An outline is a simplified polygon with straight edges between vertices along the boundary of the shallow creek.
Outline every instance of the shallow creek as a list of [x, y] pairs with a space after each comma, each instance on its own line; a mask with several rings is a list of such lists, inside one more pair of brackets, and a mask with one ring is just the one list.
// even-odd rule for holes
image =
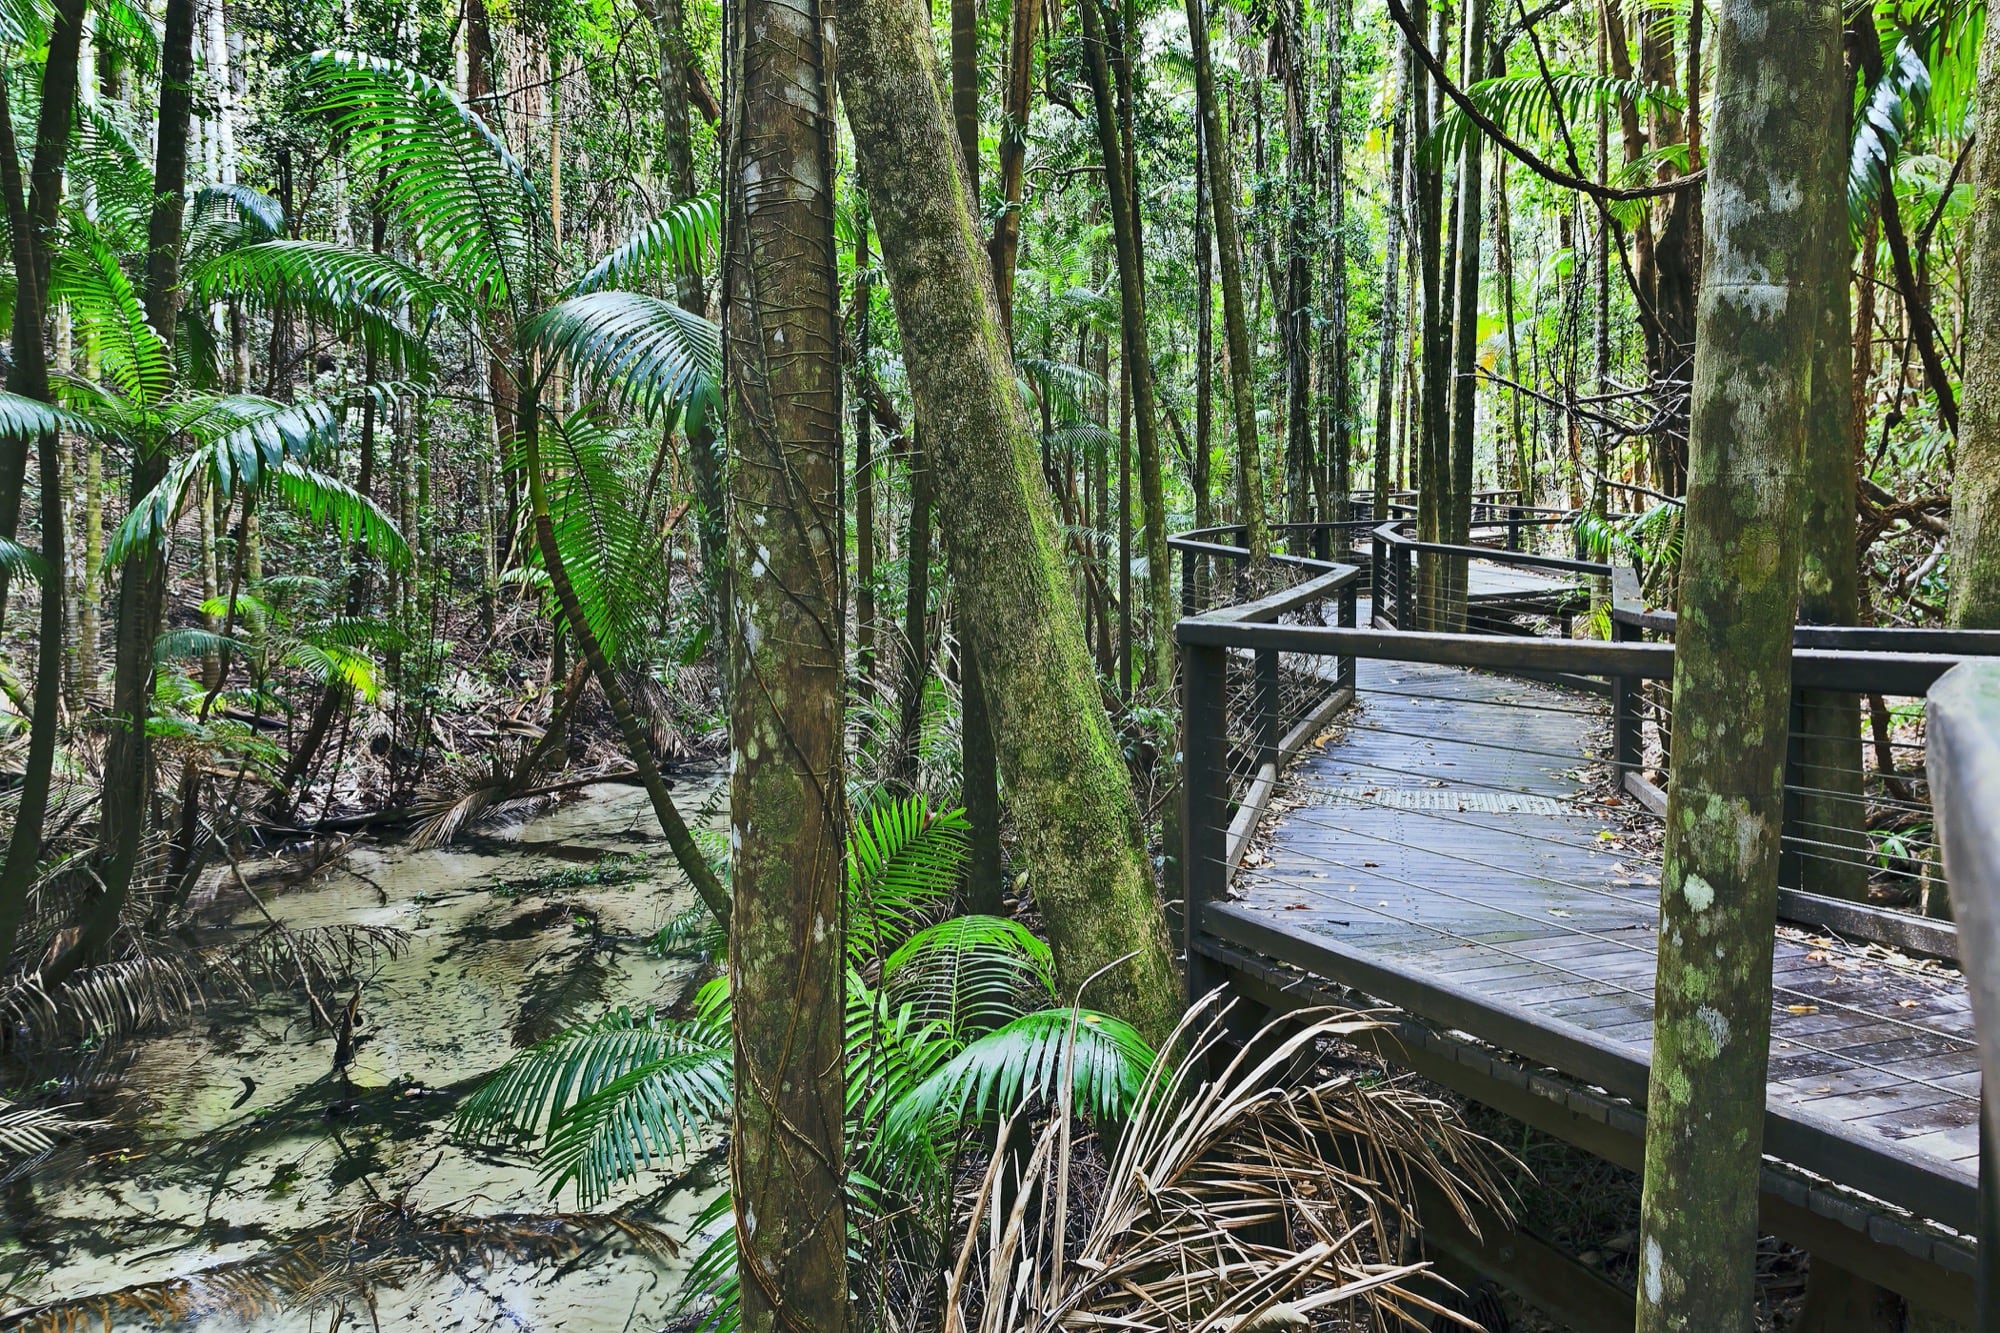
[[[135, 1128], [91, 1136], [0, 1193], [0, 1310], [172, 1278], [248, 1257], [299, 1233], [335, 1225], [372, 1201], [486, 1216], [576, 1208], [573, 1192], [554, 1200], [524, 1157], [454, 1144], [446, 1130], [457, 1102], [520, 1047], [613, 1005], [661, 1003], [678, 995], [695, 970], [691, 957], [659, 954], [644, 941], [694, 901], [673, 865], [640, 788], [601, 785], [515, 827], [488, 828], [448, 849], [423, 851], [363, 841], [307, 883], [265, 898], [271, 914], [292, 930], [347, 923], [408, 931], [405, 951], [364, 965], [358, 1044], [345, 1090], [332, 1072], [336, 1036], [313, 1027], [299, 995], [209, 1007], [181, 1032], [132, 1042], [96, 1075], [121, 1091], [106, 1106]], [[705, 1154], [649, 1172], [599, 1209], [631, 1204], [681, 1246], [677, 1258], [642, 1254], [620, 1240], [556, 1265], [503, 1262], [407, 1290], [378, 1292], [374, 1312], [350, 1305], [337, 1327], [394, 1330], [655, 1330], [669, 1322], [686, 1265], [700, 1245], [691, 1224], [720, 1189], [724, 1170], [712, 1143]], [[322, 1333], [336, 1322], [327, 1311], [255, 1318], [247, 1326], [276, 1333]], [[713, 792], [714, 777], [689, 777], [676, 793], [690, 814]], [[221, 1333], [247, 1324], [219, 1310], [178, 1327]], [[245, 904], [244, 927], [263, 922], [256, 906]], [[352, 995], [344, 990], [328, 1006], [342, 1010]]]

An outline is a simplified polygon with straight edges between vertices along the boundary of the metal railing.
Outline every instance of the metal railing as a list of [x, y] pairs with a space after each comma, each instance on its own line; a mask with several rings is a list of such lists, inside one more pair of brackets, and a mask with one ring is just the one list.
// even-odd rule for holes
[[[1605, 738], [1567, 756], [1570, 765], [1607, 774], [1610, 786], [1659, 815], [1670, 748], [1673, 617], [1641, 606], [1632, 572], [1569, 558], [1416, 542], [1399, 522], [1366, 527], [1367, 555], [1341, 564], [1304, 562], [1288, 586], [1232, 602], [1226, 581], [1184, 583], [1185, 618], [1175, 628], [1183, 655], [1184, 756], [1183, 865], [1190, 988], [1204, 990], [1216, 979], [1196, 942], [1204, 936], [1204, 911], [1227, 902], [1259, 823], [1284, 791], [1286, 763], [1331, 725], [1366, 739], [1389, 733], [1386, 724], [1345, 710], [1377, 688], [1414, 700], [1424, 689], [1423, 667], [1589, 687], [1609, 705], [1582, 694], [1528, 706], [1600, 720]], [[1933, 688], [1959, 660], [2000, 656], [2000, 635], [1800, 627], [1793, 659], [1794, 734], [1787, 769], [1780, 917], [1825, 932], [1953, 959], [1961, 958], [1959, 931], [1950, 922], [1812, 892], [1812, 865], [1847, 860], [1864, 868], [1863, 888], [1917, 881], [1963, 896], [1926, 833], [1934, 783], [1947, 842], [1953, 814], [1982, 838], [1992, 953], [1965, 961], [1972, 968], [2000, 961], [2000, 849], [1993, 830], [2000, 794], [2000, 667], [1988, 662], [1984, 700], [1977, 764], [1942, 749], [1946, 690]], [[1417, 557], [1427, 553], [1533, 574], [1557, 586], [1497, 592], [1454, 632], [1413, 631], [1408, 599]], [[1907, 1163], [1886, 1149], [1878, 1160], [1863, 1151], [1848, 1169], [1847, 1182], [1964, 1230], [1973, 1222], [1947, 1174], [1908, 1174]], [[1860, 718], [1860, 712], [1824, 712], [1829, 703], [1895, 699], [1920, 702], [1931, 697], [1930, 735], [1906, 703], [1886, 709], [1887, 731], [1865, 744], [1858, 722], [1837, 738], [1856, 757], [1852, 771], [1830, 779], [1814, 718]], [[1612, 641], [1574, 640], [1564, 608], [1609, 583]], [[1182, 554], [1241, 570], [1246, 556], [1223, 530], [1181, 547]], [[1509, 748], [1473, 735], [1437, 732], [1419, 743], [1477, 755]], [[1243, 687], [1244, 678], [1267, 679], [1279, 663], [1302, 693]], [[1339, 595], [1341, 618], [1292, 616], [1298, 608]], [[2000, 1030], [2000, 981], [1988, 989], [1982, 1032]], [[1475, 821], [1463, 812], [1426, 810], [1443, 831]], [[1344, 837], [1367, 836], [1316, 810], [1302, 813]], [[1831, 810], [1853, 827], [1838, 837], [1817, 824]], [[1788, 1120], [1786, 1132], [1824, 1143], [1824, 1130]], [[1356, 664], [1372, 661], [1396, 671], [1361, 680]], [[1244, 735], [1260, 736], [1255, 765], [1243, 763]], [[1348, 861], [1332, 878], [1351, 877], [1374, 861]], [[1479, 703], [1496, 716], [1507, 706], [1503, 691]], [[1357, 616], [1360, 576], [1366, 568], [1367, 614]], [[1892, 830], [1895, 855], [1883, 853], [1882, 829]], [[1554, 765], [1565, 756], [1537, 753], [1533, 762]], [[1978, 730], [1960, 720], [1958, 736]]]

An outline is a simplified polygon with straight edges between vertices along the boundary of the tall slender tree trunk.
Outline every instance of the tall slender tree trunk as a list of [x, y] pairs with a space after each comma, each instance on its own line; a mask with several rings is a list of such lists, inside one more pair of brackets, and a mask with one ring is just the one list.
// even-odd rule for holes
[[1824, 243], [1824, 138], [1832, 131], [1839, 78], [1840, 9], [1831, 0], [1727, 4], [1720, 10], [1709, 198], [1731, 204], [1706, 210], [1704, 250], [1709, 259], [1698, 322], [1689, 490], [1675, 667], [1674, 751], [1669, 790], [1642, 1212], [1638, 1332], [1751, 1330], [1772, 985], [1773, 922], [1791, 686], [1792, 625], [1798, 598], [1798, 489], [1809, 413]]
[[1238, 224], [1239, 197], [1230, 142], [1224, 127], [1212, 67], [1207, 6], [1203, 0], [1186, 0], [1199, 115], [1222, 288], [1231, 403], [1236, 440], [1237, 506], [1254, 562], [1268, 555], [1269, 541], [1252, 375], [1253, 365], [1244, 295], [1242, 247]]
[[[1801, 556], [1798, 619], [1805, 625], [1853, 625], [1858, 619], [1856, 464], [1858, 449], [1852, 410], [1851, 270], [1854, 252], [1846, 205], [1849, 80], [1842, 78], [1843, 95], [1835, 100], [1836, 133], [1826, 135], [1816, 166], [1820, 176], [1813, 198], [1824, 212], [1818, 220], [1821, 247], [1810, 410], [1806, 433], [1800, 531]], [[1800, 694], [1796, 726], [1798, 809], [1797, 888], [1841, 898], [1862, 899], [1867, 894], [1869, 842], [1865, 830], [1859, 696], [1806, 690]]]
[[[877, 520], [873, 412], [866, 394], [854, 394], [854, 495], [856, 564], [854, 580], [857, 688], [863, 699], [873, 699], [876, 690], [877, 618], [876, 568]], [[872, 292], [859, 276], [871, 263], [869, 244], [870, 225], [864, 196], [857, 196], [855, 248], [854, 342], [859, 363], [866, 369], [872, 340]]]
[[740, 606], [731, 643], [731, 809], [734, 907], [729, 938], [735, 1052], [731, 1173], [745, 1331], [838, 1333], [848, 1325], [844, 1153], [844, 848], [846, 822], [842, 708], [845, 661], [840, 492], [842, 428], [834, 200], [832, 14], [819, 5], [730, 0], [725, 12], [727, 130], [724, 330], [728, 377], [732, 563], [745, 574], [731, 589]]
[[[6, 381], [10, 391], [46, 401], [48, 390], [47, 350], [43, 342], [50, 244], [63, 196], [63, 169], [71, 141], [74, 119], [68, 112], [78, 95], [80, 58], [87, 6], [84, 0], [59, 0], [49, 31], [48, 46], [42, 69], [38, 108], [62, 108], [60, 115], [38, 112], [28, 180], [10, 184], [7, 208], [14, 225], [26, 225], [32, 238], [25, 251], [18, 240], [14, 242], [15, 259], [28, 258], [34, 266], [32, 281], [23, 283], [17, 270], [11, 340], [13, 362]], [[0, 440], [0, 538], [16, 538], [30, 445], [23, 439]], [[9, 582], [7, 573], [0, 570], [0, 622], [4, 622]], [[8, 137], [18, 137], [9, 109]], [[9, 160], [8, 171], [17, 172], [18, 156]]]
[[[150, 800], [152, 753], [147, 732], [153, 677], [153, 650], [164, 610], [167, 574], [164, 548], [141, 549], [127, 559], [119, 580], [113, 695], [106, 745], [100, 832], [101, 892], [73, 943], [45, 971], [46, 984], [59, 984], [102, 950], [116, 928], [139, 860]], [[173, 347], [180, 292], [180, 257], [192, 112], [193, 51], [196, 25], [195, 0], [170, 0], [165, 11], [161, 42], [158, 126], [144, 296], [145, 318], [169, 350]], [[135, 448], [129, 479], [128, 502], [135, 505], [162, 481], [169, 461], [164, 440]]]
[[[1168, 553], [1156, 399], [1146, 307], [1143, 249], [1136, 199], [1135, 161], [1120, 130], [1119, 107], [1129, 109], [1127, 36], [1116, 12], [1102, 13], [1099, 0], [1079, 0], [1088, 75], [1092, 86], [1096, 126], [1111, 207], [1119, 277], [1122, 362], [1129, 399], [1129, 428], [1137, 449], [1144, 550], [1148, 565], [1147, 594], [1154, 627], [1146, 674], [1151, 681], [1170, 682], [1173, 674], [1172, 624], [1174, 611], [1172, 582], [1166, 577]], [[1104, 27], [1107, 19], [1120, 23], [1113, 33], [1118, 43], [1115, 61], [1121, 84], [1114, 102], [1111, 71], [1114, 63]]]
[[1398, 285], [1402, 270], [1401, 243], [1410, 203], [1407, 188], [1407, 138], [1414, 73], [1414, 57], [1405, 49], [1396, 63], [1396, 90], [1391, 102], [1394, 123], [1389, 137], [1388, 192], [1391, 203], [1385, 215], [1385, 249], [1377, 375], [1372, 518], [1377, 525], [1389, 519], [1390, 494], [1394, 488], [1393, 445], [1393, 401], [1397, 374], [1403, 362], [1399, 315], [1403, 305]]
[[[1414, 171], [1413, 246], [1422, 298], [1419, 365], [1421, 392], [1416, 437], [1417, 534], [1421, 540], [1435, 542], [1443, 540], [1447, 484], [1449, 330], [1442, 286], [1443, 179], [1435, 154], [1418, 153]], [[1441, 587], [1439, 561], [1424, 553], [1417, 561], [1416, 621], [1419, 628], [1432, 625]], [[1425, 68], [1415, 64], [1412, 139], [1420, 147], [1428, 141], [1437, 94]], [[1412, 26], [1419, 32], [1433, 32], [1427, 0], [1412, 0]]]
[[[1004, 869], [1002, 860], [1001, 811], [997, 764], [987, 701], [978, 659], [961, 635], [959, 660], [961, 695], [961, 797], [970, 829], [965, 900], [971, 911], [997, 916], [1003, 909]], [[980, 205], [980, 142], [977, 15], [974, 0], [953, 0], [951, 68], [954, 120], [971, 207], [977, 216]]]
[[1008, 60], [1008, 73], [999, 146], [1001, 212], [996, 220], [989, 248], [1003, 326], [1011, 332], [1014, 282], [1020, 235], [1020, 212], [1023, 198], [1027, 124], [1032, 113], [1034, 52], [1041, 18], [1042, 0], [1012, 0]]
[[932, 519], [935, 500], [935, 473], [928, 455], [932, 445], [931, 434], [920, 412], [908, 442], [908, 485], [910, 508], [905, 546], [906, 586], [903, 673], [898, 689], [899, 709], [898, 780], [905, 791], [914, 791], [918, 783], [925, 690], [931, 668], [930, 569], [933, 557]]
[[1163, 1038], [1179, 1015], [1178, 985], [1142, 836], [1137, 804], [1093, 676], [1045, 485], [1034, 426], [1019, 395], [988, 265], [966, 195], [939, 86], [928, 21], [915, 0], [856, 0], [842, 11], [841, 86], [858, 157], [868, 180], [918, 411], [938, 442], [939, 504], [966, 634], [984, 669], [1000, 764], [1062, 985], [1071, 994], [1095, 976], [1086, 1000], [1126, 1017], [1154, 1039]]
[[[85, 11], [83, 0], [64, 0], [52, 24], [42, 82], [43, 105], [62, 109], [59, 114], [40, 114], [29, 180], [22, 181], [12, 107], [0, 88], [0, 187], [4, 193], [16, 282], [10, 390], [43, 401], [50, 400], [47, 353], [43, 340], [49, 260], [49, 238], [62, 190], [62, 168], [73, 121], [68, 110], [75, 97]], [[40, 861], [60, 726], [64, 651], [66, 538], [61, 438], [47, 433], [37, 440], [42, 578], [35, 681], [29, 741], [13, 823], [0, 864], [0, 959], [11, 954]], [[7, 537], [14, 536], [25, 463], [25, 441], [0, 452], [0, 488], [7, 509], [0, 516]], [[4, 615], [7, 586], [0, 576], [0, 615]]]
[[1196, 275], [1195, 418], [1192, 467], [1196, 529], [1207, 528], [1215, 523], [1212, 484], [1214, 365], [1213, 273], [1214, 269], [1212, 210], [1205, 160], [1208, 149], [1199, 116], [1196, 122], [1196, 207], [1193, 242]]
[[1346, 163], [1344, 7], [1332, 6], [1327, 17], [1328, 101], [1325, 130], [1327, 163], [1325, 183], [1328, 192], [1331, 235], [1327, 250], [1328, 272], [1324, 275], [1326, 335], [1319, 354], [1322, 402], [1322, 461], [1331, 506], [1320, 517], [1343, 523], [1351, 518], [1354, 376], [1350, 358], [1350, 301], [1348, 268], [1346, 198], [1348, 185]]
[[[1478, 392], [1477, 363], [1482, 230], [1484, 215], [1482, 135], [1467, 135], [1458, 173], [1456, 328], [1453, 349], [1450, 485], [1445, 540], [1462, 546], [1469, 543], [1473, 485]], [[1462, 65], [1467, 85], [1488, 72], [1488, 0], [1469, 0]], [[1446, 608], [1449, 627], [1463, 628], [1469, 566], [1465, 558], [1454, 558], [1447, 566]]]
[[[1975, 139], [1970, 172], [1976, 194], [1966, 240], [1971, 270], [1966, 298], [1963, 379], [1965, 403], [1957, 446], [1951, 539], [1950, 622], [1958, 627], [2000, 629], [2000, 134], [1986, 130]], [[1987, 22], [1979, 64], [1978, 101], [1990, 120], [2000, 119], [2000, 72], [2000, 23]]]

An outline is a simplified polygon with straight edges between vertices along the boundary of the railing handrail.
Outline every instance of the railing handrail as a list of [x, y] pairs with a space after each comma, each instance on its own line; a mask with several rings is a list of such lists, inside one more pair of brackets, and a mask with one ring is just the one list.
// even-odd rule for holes
[[1519, 565], [1526, 567], [1555, 569], [1599, 577], [1607, 576], [1614, 567], [1605, 563], [1494, 548], [1423, 541], [1398, 531], [1398, 526], [1411, 520], [1400, 519], [1384, 522], [1373, 529], [1373, 534], [1388, 544], [1419, 553], [1454, 556]]

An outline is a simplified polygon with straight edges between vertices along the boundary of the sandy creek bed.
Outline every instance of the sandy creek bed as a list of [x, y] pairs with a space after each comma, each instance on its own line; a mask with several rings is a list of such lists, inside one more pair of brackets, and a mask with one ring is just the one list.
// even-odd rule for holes
[[[211, 1008], [181, 1032], [133, 1042], [98, 1074], [122, 1088], [116, 1114], [138, 1128], [89, 1138], [0, 1194], [0, 1310], [174, 1277], [257, 1253], [273, 1240], [333, 1223], [375, 1199], [484, 1215], [575, 1208], [574, 1194], [553, 1201], [529, 1161], [450, 1143], [444, 1129], [455, 1101], [522, 1044], [613, 1004], [662, 1002], [680, 993], [695, 963], [606, 936], [648, 936], [691, 903], [639, 788], [600, 786], [518, 826], [489, 829], [450, 850], [421, 851], [364, 842], [313, 880], [269, 900], [271, 911], [290, 928], [357, 922], [411, 931], [408, 951], [375, 964], [363, 990], [363, 1037], [345, 1098], [330, 1075], [334, 1036], [310, 1030], [303, 1001], [293, 996]], [[670, 1319], [692, 1245], [661, 1261], [616, 1245], [592, 1251], [566, 1271], [507, 1263], [410, 1291], [381, 1293], [374, 1312], [350, 1307], [338, 1327], [393, 1330], [657, 1330]], [[721, 1165], [714, 1153], [649, 1173], [603, 1207], [648, 1198], [646, 1216], [679, 1242], [720, 1186]], [[331, 1310], [251, 1321], [271, 1333], [329, 1329]], [[676, 793], [690, 813], [713, 791], [714, 778], [690, 777]], [[247, 1325], [216, 1313], [180, 1327], [218, 1331]]]

